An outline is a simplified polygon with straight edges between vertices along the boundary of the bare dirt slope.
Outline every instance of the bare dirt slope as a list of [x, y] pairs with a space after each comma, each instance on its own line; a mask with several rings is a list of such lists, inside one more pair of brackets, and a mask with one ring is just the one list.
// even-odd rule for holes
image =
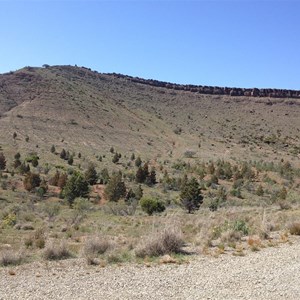
[[[300, 99], [216, 95], [210, 95], [137, 83], [127, 78], [109, 74], [102, 74], [83, 68], [67, 66], [54, 66], [46, 68], [34, 68], [28, 67], [12, 73], [0, 75], [0, 131], [1, 145], [5, 148], [34, 150], [38, 147], [47, 152], [52, 144], [75, 151], [85, 151], [90, 155], [100, 150], [106, 150], [113, 146], [125, 152], [137, 151], [153, 157], [153, 155], [180, 157], [188, 150], [194, 151], [199, 158], [225, 158], [236, 157], [244, 159], [269, 159], [280, 158], [290, 155], [299, 155]], [[14, 132], [18, 133], [16, 140], [12, 138]]]
[[0, 299], [110, 299], [256, 299], [300, 299], [300, 242], [299, 238], [294, 240], [292, 245], [285, 244], [275, 248], [268, 248], [258, 252], [252, 252], [243, 257], [236, 257], [229, 255], [224, 255], [217, 258], [207, 257], [199, 257], [193, 260], [189, 264], [173, 265], [160, 265], [154, 266], [134, 265], [112, 266], [103, 268], [97, 267], [88, 267], [83, 261], [73, 260], [51, 263], [36, 263], [28, 265], [24, 265], [14, 268], [15, 276], [9, 275], [9, 268], [0, 269]]

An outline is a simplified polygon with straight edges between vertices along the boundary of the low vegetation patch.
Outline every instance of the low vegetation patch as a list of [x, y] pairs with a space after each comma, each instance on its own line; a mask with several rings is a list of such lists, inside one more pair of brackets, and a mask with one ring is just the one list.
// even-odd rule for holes
[[181, 234], [174, 228], [170, 229], [166, 229], [161, 232], [163, 233], [157, 233], [152, 236], [136, 249], [135, 253], [137, 257], [143, 258], [147, 256], [150, 257], [161, 256], [166, 254], [179, 253], [183, 253], [182, 247], [184, 246], [184, 242]]
[[70, 258], [73, 256], [71, 252], [69, 250], [67, 246], [65, 241], [62, 241], [59, 245], [51, 244], [47, 245], [43, 253], [43, 256], [45, 260], [61, 260]]

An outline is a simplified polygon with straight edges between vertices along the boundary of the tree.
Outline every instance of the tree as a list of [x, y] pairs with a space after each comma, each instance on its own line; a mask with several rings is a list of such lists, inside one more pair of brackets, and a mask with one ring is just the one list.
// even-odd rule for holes
[[6, 160], [4, 155], [1, 151], [0, 156], [0, 170], [4, 170], [6, 167]]
[[110, 176], [108, 171], [107, 168], [104, 168], [100, 173], [100, 180], [102, 184], [107, 184], [109, 182]]
[[73, 165], [74, 160], [72, 155], [71, 155], [68, 160], [68, 163], [69, 165]]
[[85, 173], [85, 178], [90, 185], [93, 185], [97, 183], [98, 177], [96, 170], [95, 171], [95, 167], [92, 163], [90, 164], [89, 164], [88, 168]]
[[135, 178], [137, 183], [144, 183], [144, 182], [146, 178], [144, 171], [144, 169], [140, 166], [139, 166], [137, 171], [136, 174], [136, 178]]
[[122, 179], [122, 175], [120, 173], [117, 173], [113, 174], [108, 183], [105, 189], [105, 194], [106, 198], [110, 201], [117, 201], [126, 195], [126, 188], [125, 184]]
[[135, 155], [136, 154], [132, 153], [131, 158], [132, 161], [135, 160]]
[[143, 190], [141, 186], [142, 185], [138, 185], [138, 186], [134, 193], [135, 193], [135, 197], [138, 201], [139, 200], [143, 197]]
[[62, 159], [66, 159], [66, 153], [65, 149], [62, 149], [61, 153], [60, 154], [60, 158]]
[[199, 209], [203, 201], [203, 197], [200, 192], [201, 192], [199, 185], [199, 184], [195, 178], [193, 177], [191, 180], [187, 181], [185, 185], [182, 187], [180, 195], [181, 202], [186, 209], [188, 210], [188, 214], [194, 211]]
[[117, 163], [119, 162], [119, 154], [116, 152], [113, 157], [112, 162], [116, 164]]
[[41, 182], [41, 180], [39, 174], [37, 174], [29, 172], [30, 173], [27, 173], [23, 181], [24, 187], [27, 191], [31, 191], [35, 188], [40, 186]]
[[136, 167], [140, 167], [142, 163], [142, 161], [140, 157], [137, 157], [136, 161], [135, 159], [135, 165]]
[[63, 193], [64, 196], [67, 200], [71, 207], [73, 203], [75, 198], [80, 197], [87, 197], [89, 193], [89, 185], [87, 181], [84, 177], [80, 172], [74, 172], [74, 174], [68, 179], [64, 188]]
[[146, 184], [150, 186], [155, 185], [157, 183], [156, 178], [156, 172], [153, 166], [151, 169], [151, 171], [148, 175], [146, 179]]
[[158, 212], [156, 213], [162, 212], [165, 210], [165, 206], [163, 202], [155, 198], [147, 197], [143, 197], [140, 201], [141, 209], [149, 215], [151, 215], [156, 212]]
[[17, 135], [17, 133], [15, 131], [13, 134], [13, 139], [16, 139]]
[[51, 148], [51, 153], [55, 153], [56, 150], [54, 145], [52, 145]]

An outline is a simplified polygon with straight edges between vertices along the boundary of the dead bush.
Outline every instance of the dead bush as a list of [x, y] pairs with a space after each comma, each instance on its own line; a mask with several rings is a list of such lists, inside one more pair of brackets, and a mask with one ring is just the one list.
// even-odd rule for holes
[[288, 228], [290, 232], [290, 234], [295, 235], [300, 235], [300, 222], [294, 222], [288, 226]]
[[92, 238], [87, 240], [84, 246], [83, 251], [84, 256], [87, 260], [88, 265], [98, 264], [97, 263], [96, 259], [99, 254], [103, 254], [110, 248], [112, 247], [111, 242], [106, 239], [98, 237], [97, 237], [92, 239]]
[[135, 253], [137, 257], [143, 258], [147, 256], [151, 257], [154, 256], [161, 256], [166, 254], [177, 253], [181, 253], [183, 252], [182, 248], [184, 244], [182, 237], [178, 230], [172, 229], [165, 229], [161, 233], [157, 233], [151, 237], [136, 249]]
[[16, 252], [12, 250], [5, 250], [0, 253], [0, 265], [4, 266], [13, 265], [17, 265], [21, 263], [24, 258], [24, 255], [19, 251], [20, 252]]
[[61, 260], [70, 258], [72, 255], [67, 246], [64, 240], [59, 245], [51, 244], [48, 245], [45, 249], [43, 253], [43, 255], [44, 259], [49, 260]]

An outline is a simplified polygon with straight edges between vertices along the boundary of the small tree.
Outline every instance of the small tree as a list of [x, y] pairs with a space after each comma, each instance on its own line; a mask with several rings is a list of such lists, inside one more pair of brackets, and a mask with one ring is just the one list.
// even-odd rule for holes
[[112, 162], [116, 164], [117, 163], [118, 163], [120, 158], [118, 153], [116, 152], [113, 157]]
[[140, 157], [137, 157], [136, 161], [135, 159], [135, 165], [136, 167], [140, 167], [142, 163], [142, 161]]
[[0, 170], [4, 170], [6, 167], [6, 160], [4, 155], [1, 151], [0, 156]]
[[93, 185], [97, 183], [98, 177], [95, 167], [93, 164], [89, 164], [88, 168], [85, 173], [85, 178], [90, 185]]
[[52, 145], [51, 148], [50, 152], [51, 150], [51, 153], [55, 153], [56, 150], [54, 145]]
[[66, 158], [66, 153], [65, 149], [62, 149], [61, 153], [60, 154], [60, 158], [65, 160]]
[[182, 187], [180, 195], [181, 202], [186, 209], [188, 210], [188, 214], [194, 211], [199, 209], [203, 201], [203, 197], [200, 192], [201, 192], [199, 185], [199, 184], [195, 178], [193, 177], [191, 180], [187, 181], [185, 185]]
[[156, 212], [158, 212], [156, 213], [162, 212], [165, 210], [165, 206], [163, 202], [155, 198], [147, 197], [143, 197], [140, 201], [141, 209], [149, 215], [151, 215]]
[[28, 172], [30, 173], [27, 173], [23, 181], [24, 187], [27, 191], [31, 191], [35, 188], [40, 186], [41, 182], [41, 180], [39, 174], [32, 173]]
[[135, 179], [137, 183], [144, 183], [144, 182], [146, 178], [144, 171], [144, 169], [140, 166], [139, 165], [137, 172], [136, 171], [136, 175]]
[[63, 191], [64, 196], [67, 200], [70, 206], [72, 206], [75, 198], [80, 197], [87, 197], [89, 193], [89, 186], [83, 175], [79, 172], [76, 172], [68, 179]]
[[108, 183], [105, 189], [105, 194], [106, 198], [110, 201], [117, 201], [126, 195], [126, 188], [125, 184], [122, 180], [122, 175], [118, 173], [114, 174], [113, 174]]
[[139, 200], [143, 197], [143, 190], [141, 186], [142, 185], [138, 185], [138, 186], [134, 193], [135, 193], [135, 197], [138, 201]]
[[72, 155], [71, 155], [68, 160], [68, 163], [69, 165], [73, 165], [74, 160]]

